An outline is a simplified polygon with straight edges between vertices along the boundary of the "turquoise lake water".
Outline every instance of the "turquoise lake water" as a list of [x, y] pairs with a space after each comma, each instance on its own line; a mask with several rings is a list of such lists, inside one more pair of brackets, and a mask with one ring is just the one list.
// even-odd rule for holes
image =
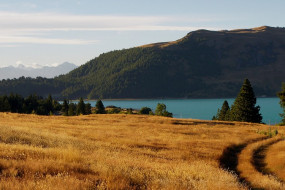
[[[168, 100], [162, 99], [163, 100], [157, 99], [152, 100], [102, 100], [105, 107], [111, 105], [123, 108], [128, 108], [139, 109], [143, 107], [150, 107], [154, 111], [156, 107], [157, 103], [163, 103], [167, 106], [167, 110], [173, 113], [173, 117], [178, 118], [189, 118], [196, 119], [211, 120], [214, 115], [216, 115], [218, 108], [222, 108], [221, 107], [225, 99], [166, 99]], [[282, 120], [278, 113], [282, 113], [282, 110], [279, 104], [279, 98], [258, 98], [257, 103], [261, 108], [261, 113], [263, 117], [263, 122], [269, 124], [277, 124]], [[233, 103], [234, 99], [226, 99], [230, 105]], [[93, 106], [95, 106], [96, 101], [87, 101]]]

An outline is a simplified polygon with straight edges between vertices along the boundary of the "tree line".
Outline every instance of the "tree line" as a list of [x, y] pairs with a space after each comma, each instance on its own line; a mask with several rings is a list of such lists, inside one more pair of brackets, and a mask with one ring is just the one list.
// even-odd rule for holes
[[48, 115], [65, 115], [67, 116], [85, 114], [90, 114], [91, 112], [91, 106], [88, 102], [86, 105], [81, 97], [78, 103], [78, 104], [73, 103], [66, 100], [64, 100], [63, 104], [61, 104], [50, 95], [46, 98], [36, 95], [29, 95], [29, 96], [25, 98], [20, 95], [16, 94], [10, 94], [9, 96], [5, 95], [4, 96], [0, 96], [0, 112], [4, 112], [21, 113], [27, 114]]
[[[93, 109], [90, 103], [85, 103], [82, 97], [79, 99], [78, 103], [74, 103], [71, 101], [65, 99], [61, 104], [50, 95], [46, 98], [36, 95], [30, 95], [25, 98], [20, 95], [16, 94], [10, 94], [9, 96], [5, 95], [0, 97], [0, 112], [24, 113], [25, 114], [50, 115], [62, 115], [67, 116], [84, 115], [88, 115], [92, 113], [96, 114], [119, 113], [123, 113], [122, 109], [114, 106], [110, 108], [107, 112], [103, 103], [99, 98], [96, 103]], [[166, 109], [166, 104], [158, 103], [154, 114], [151, 109], [147, 107], [144, 107], [139, 110], [138, 114], [156, 115], [161, 116], [172, 117], [172, 113], [168, 112]], [[126, 113], [132, 114], [134, 109], [129, 108]]]
[[[64, 100], [62, 104], [61, 104], [50, 95], [46, 98], [36, 95], [30, 95], [24, 99], [21, 95], [15, 94], [11, 94], [8, 96], [6, 95], [0, 96], [0, 112], [24, 113], [27, 114], [50, 115], [62, 115], [66, 116], [83, 115], [87, 115], [93, 113], [97, 114], [116, 113], [123, 113], [122, 109], [114, 106], [110, 107], [106, 110], [100, 98], [96, 103], [95, 107], [93, 109], [90, 103], [85, 103], [81, 97], [78, 102], [79, 103], [74, 103], [68, 100]], [[250, 82], [248, 79], [245, 79], [243, 84], [231, 108], [226, 100], [225, 100], [221, 108], [217, 112], [216, 116], [213, 116], [213, 120], [238, 121], [258, 123], [262, 123], [262, 116], [260, 113], [260, 107], [255, 105], [256, 103], [256, 97]], [[139, 114], [156, 115], [170, 117], [174, 116], [166, 110], [166, 104], [158, 103], [154, 113], [150, 108], [146, 107], [141, 108], [137, 113]], [[280, 99], [280, 105], [284, 112], [279, 115], [282, 117], [282, 122], [281, 124], [285, 125], [285, 83], [283, 83], [281, 91], [277, 95]], [[132, 108], [130, 108], [125, 111], [130, 114], [134, 113]]]
[[83, 115], [87, 115], [91, 114], [91, 104], [89, 103], [84, 103], [83, 98], [80, 98], [78, 104], [70, 102], [68, 102], [70, 101], [65, 99], [61, 107], [61, 111], [62, 115], [66, 116]]
[[60, 103], [52, 98], [51, 94], [46, 98], [44, 98], [40, 96], [34, 95], [30, 95], [26, 98], [24, 98], [20, 95], [16, 94], [10, 94], [9, 96], [5, 95], [4, 96], [0, 96], [0, 111], [3, 112], [22, 113], [29, 114], [34, 113], [32, 114], [45, 115], [50, 115], [54, 114], [59, 111], [60, 111], [61, 107]]

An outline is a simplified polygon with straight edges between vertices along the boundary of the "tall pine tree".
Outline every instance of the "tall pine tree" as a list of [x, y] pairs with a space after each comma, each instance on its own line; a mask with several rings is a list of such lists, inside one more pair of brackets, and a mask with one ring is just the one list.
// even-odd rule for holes
[[217, 120], [225, 120], [223, 121], [229, 120], [230, 108], [228, 102], [225, 100], [223, 104], [221, 109], [218, 109], [217, 115], [214, 117], [216, 121]]
[[85, 108], [85, 104], [82, 97], [79, 99], [78, 105], [77, 103], [76, 115], [81, 115], [79, 114], [85, 115], [85, 110], [86, 112]]
[[91, 115], [91, 110], [92, 108], [90, 103], [86, 103], [88, 104], [85, 104], [85, 114], [89, 115], [90, 113]]
[[69, 104], [68, 100], [64, 99], [63, 105], [62, 106], [62, 110], [60, 111], [62, 111], [64, 116], [68, 116]]
[[234, 121], [241, 121], [246, 122], [261, 123], [262, 121], [262, 117], [260, 113], [259, 114], [260, 108], [259, 106], [255, 106], [256, 102], [256, 98], [252, 87], [249, 80], [245, 79], [243, 84], [238, 95], [233, 104], [231, 108], [230, 115], [230, 119]]
[[72, 103], [69, 104], [68, 112], [68, 116], [72, 116], [76, 115], [76, 104]]
[[283, 110], [283, 114], [282, 112], [280, 115], [282, 118], [282, 125], [285, 125], [285, 83], [282, 83], [282, 88], [281, 92], [280, 92], [277, 94], [280, 99], [280, 105]]
[[101, 100], [99, 100], [101, 99], [97, 100], [95, 107], [96, 107], [96, 114], [105, 114], [106, 113], [105, 108]]

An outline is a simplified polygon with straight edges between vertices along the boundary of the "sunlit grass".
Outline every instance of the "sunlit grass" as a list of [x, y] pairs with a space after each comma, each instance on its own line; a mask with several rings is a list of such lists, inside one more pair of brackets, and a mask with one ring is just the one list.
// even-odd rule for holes
[[[265, 146], [266, 147], [272, 143], [274, 143], [279, 140], [279, 136], [272, 138], [261, 141], [248, 145], [241, 153], [239, 157], [238, 170], [240, 173], [241, 177], [245, 179], [250, 185], [251, 186], [258, 189], [280, 189], [278, 190], [284, 189], [285, 186], [272, 175], [268, 174], [267, 167], [265, 166], [259, 169], [264, 170], [262, 171], [258, 171], [258, 167], [260, 167], [259, 165], [264, 163], [257, 163], [258, 165], [255, 163], [258, 158], [254, 158], [257, 156], [260, 157], [260, 155], [255, 155], [255, 151], [261, 147]], [[266, 155], [261, 155], [262, 157]], [[263, 162], [263, 160], [260, 161]]]
[[246, 188], [238, 180], [236, 175], [220, 167], [220, 158], [225, 148], [233, 144], [239, 144], [249, 140], [263, 136], [256, 133], [257, 129], [266, 130], [267, 126], [255, 124], [176, 119], [152, 116], [132, 115], [96, 115], [69, 117], [59, 116], [43, 116], [0, 113], [0, 189], [7, 189], [133, 189], [242, 189]]
[[280, 178], [284, 181], [285, 181], [285, 141], [281, 141], [271, 146], [266, 155], [266, 159], [265, 160], [268, 167], [273, 172]]

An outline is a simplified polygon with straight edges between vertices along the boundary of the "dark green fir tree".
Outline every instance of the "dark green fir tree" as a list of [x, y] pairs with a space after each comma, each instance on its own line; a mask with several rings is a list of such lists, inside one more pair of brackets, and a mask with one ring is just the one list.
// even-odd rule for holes
[[96, 106], [96, 113], [99, 114], [105, 114], [106, 112], [105, 113], [105, 108], [101, 100], [99, 100], [101, 99], [97, 100], [96, 104], [95, 108]]
[[224, 121], [229, 120], [230, 108], [228, 102], [225, 100], [223, 104], [221, 109], [218, 109], [217, 115], [214, 117], [216, 121], [217, 120], [222, 120]]
[[280, 124], [285, 125], [285, 83], [282, 83], [282, 90], [277, 94], [280, 99], [280, 105], [283, 110], [283, 114], [282, 112], [280, 115], [282, 118], [282, 123]]
[[240, 91], [231, 108], [230, 115], [230, 120], [237, 121], [260, 123], [262, 122], [262, 117], [260, 113], [259, 114], [260, 108], [259, 106], [255, 106], [256, 102], [256, 98], [252, 87], [249, 80], [245, 79]]
[[85, 104], [82, 97], [79, 99], [79, 100], [76, 111], [76, 115], [81, 115], [79, 114], [85, 115], [85, 110], [86, 112], [85, 108]]
[[87, 115], [91, 114], [91, 110], [92, 108], [90, 103], [86, 103], [88, 104], [85, 104], [85, 114]]
[[54, 112], [53, 105], [53, 99], [51, 95], [52, 94], [49, 94], [47, 99], [45, 101], [45, 107], [48, 115], [49, 114]]
[[73, 116], [77, 113], [75, 113], [76, 109], [76, 104], [72, 103], [69, 104], [68, 112], [68, 116]]
[[61, 110], [64, 116], [68, 116], [69, 104], [68, 100], [65, 99], [63, 102], [62, 109], [63, 110]]

